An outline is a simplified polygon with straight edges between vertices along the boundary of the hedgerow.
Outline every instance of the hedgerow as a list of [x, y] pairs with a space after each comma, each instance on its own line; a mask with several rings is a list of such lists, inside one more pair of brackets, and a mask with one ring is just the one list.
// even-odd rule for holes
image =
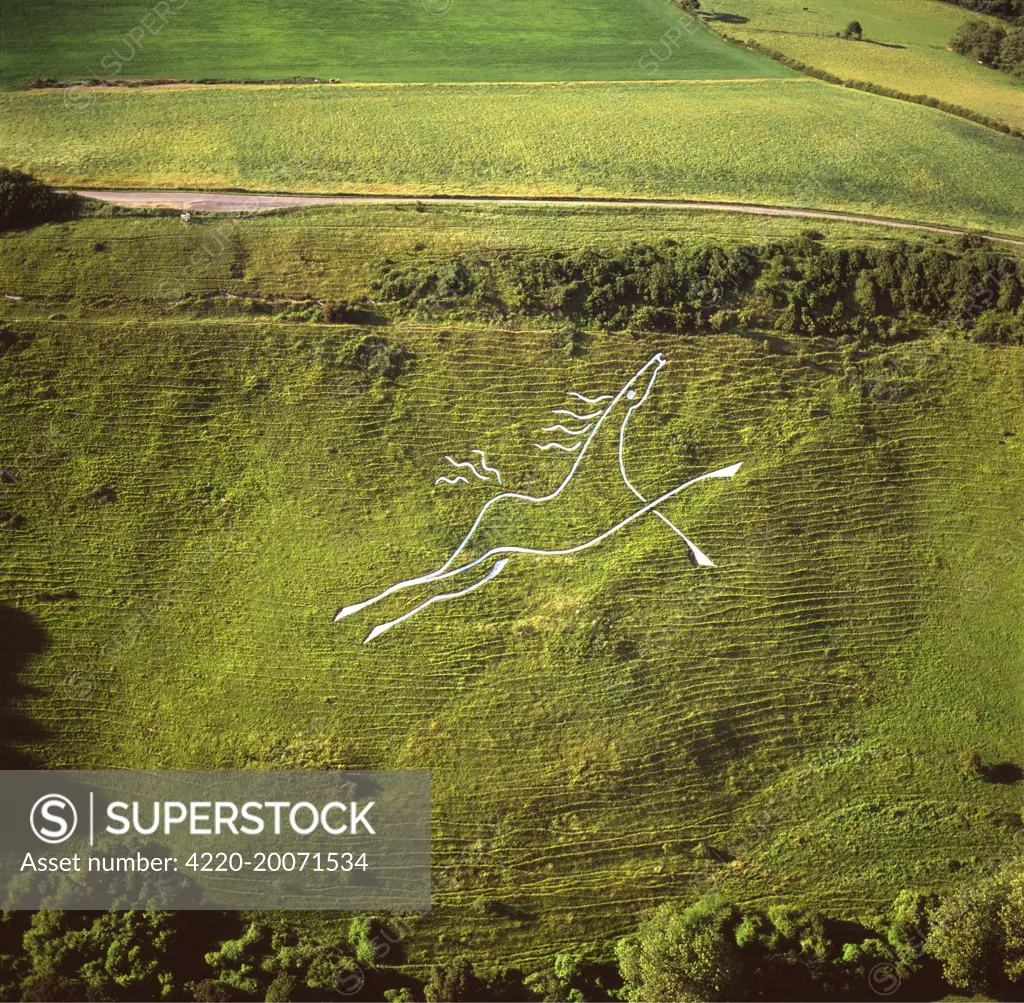
[[900, 340], [937, 323], [978, 341], [1024, 344], [1024, 291], [1017, 259], [983, 248], [976, 238], [962, 238], [950, 249], [899, 244], [894, 248], [829, 248], [808, 236], [791, 241], [727, 250], [721, 247], [685, 248], [670, 240], [657, 244], [634, 244], [614, 254], [587, 249], [571, 254], [507, 253], [493, 259], [465, 256], [425, 267], [384, 261], [372, 285], [376, 299], [404, 310], [436, 316], [484, 316], [492, 319], [539, 318], [606, 329], [693, 333], [738, 327], [778, 330], [790, 335], [868, 338], [881, 341]]

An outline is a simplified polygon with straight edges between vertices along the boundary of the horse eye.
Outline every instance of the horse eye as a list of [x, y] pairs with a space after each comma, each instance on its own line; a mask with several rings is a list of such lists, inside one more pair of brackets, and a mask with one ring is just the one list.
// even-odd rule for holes
[[636, 396], [636, 390], [630, 389], [626, 395], [627, 399], [633, 400]]

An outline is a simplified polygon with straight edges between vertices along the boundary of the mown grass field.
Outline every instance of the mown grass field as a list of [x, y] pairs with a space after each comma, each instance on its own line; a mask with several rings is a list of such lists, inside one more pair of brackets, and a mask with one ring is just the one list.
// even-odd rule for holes
[[[941, 335], [852, 357], [825, 341], [799, 345], [760, 331], [691, 338], [596, 335], [571, 359], [551, 331], [411, 323], [371, 329], [291, 322], [283, 317], [204, 316], [137, 301], [170, 267], [216, 245], [188, 291], [256, 289], [296, 298], [365, 288], [365, 265], [384, 253], [412, 260], [458, 244], [567, 240], [588, 228], [608, 240], [607, 225], [536, 212], [480, 242], [484, 223], [513, 213], [348, 208], [265, 219], [218, 245], [172, 219], [93, 219], [2, 238], [0, 276], [6, 337], [0, 361], [0, 464], [17, 473], [0, 506], [25, 520], [0, 532], [0, 602], [34, 618], [47, 635], [46, 651], [17, 670], [14, 710], [40, 732], [24, 749], [42, 766], [166, 768], [336, 764], [433, 769], [437, 881], [435, 908], [407, 942], [412, 963], [456, 953], [539, 964], [561, 946], [604, 945], [650, 906], [721, 883], [743, 901], [805, 901], [836, 915], [869, 916], [906, 885], [937, 889], [980, 873], [1011, 837], [1004, 819], [1021, 808], [1015, 787], [960, 778], [952, 750], [977, 747], [986, 764], [1023, 763], [1019, 601], [1024, 579], [1024, 359], [1018, 349], [983, 348]], [[671, 360], [637, 422], [626, 459], [636, 484], [653, 492], [726, 462], [744, 461], [742, 474], [674, 505], [671, 513], [719, 566], [698, 572], [661, 523], [642, 524], [585, 557], [516, 566], [457, 605], [440, 604], [370, 645], [361, 643], [372, 616], [330, 623], [336, 607], [442, 560], [486, 493], [486, 486], [432, 487], [447, 454], [482, 448], [510, 486], [551, 485], [567, 462], [530, 446], [569, 390], [608, 391], [659, 349]], [[606, 520], [621, 503], [611, 453], [600, 453], [569, 526], [551, 515], [542, 530], [553, 535]], [[344, 353], [370, 334], [406, 348], [412, 361], [392, 386], [347, 366]], [[710, 865], [693, 854], [697, 842], [732, 846], [740, 866]], [[701, 241], [707, 216], [677, 214], [672, 236]], [[652, 235], [650, 216], [620, 214], [619, 231]], [[746, 241], [754, 221], [720, 220], [724, 232]]]
[[92, 103], [69, 110], [60, 92], [9, 93], [0, 96], [0, 158], [56, 183], [99, 186], [220, 188], [330, 192], [480, 193], [691, 197], [850, 210], [1014, 233], [1024, 233], [1024, 148], [1019, 141], [935, 110], [802, 79], [768, 82], [399, 86], [219, 88], [86, 92]]
[[300, 76], [349, 81], [448, 81], [618, 79], [647, 76], [637, 62], [669, 32], [671, 59], [658, 58], [653, 76], [680, 79], [784, 76], [788, 72], [755, 54], [734, 50], [705, 30], [683, 33], [680, 25], [694, 25], [666, 0], [583, 0], [569, 5], [552, 0], [417, 0], [398, 6], [385, 0], [363, 0], [325, 6], [305, 0], [279, 0], [254, 6], [232, 0], [211, 5], [173, 0], [163, 18], [151, 16], [152, 7], [88, 0], [5, 0], [0, 8], [4, 24], [0, 86], [21, 88], [34, 78], [160, 78], [262, 80]]
[[[715, 28], [736, 37], [755, 40], [807, 64], [847, 79], [871, 82], [916, 95], [926, 95], [988, 115], [1020, 130], [1024, 124], [1024, 83], [1005, 74], [980, 65], [946, 49], [961, 23], [972, 18], [1000, 22], [936, 0], [824, 0], [809, 6], [798, 0], [774, 0], [769, 5], [757, 0], [729, 0], [727, 13], [745, 21], [715, 21]], [[852, 20], [861, 21], [867, 41], [857, 42], [834, 37]]]

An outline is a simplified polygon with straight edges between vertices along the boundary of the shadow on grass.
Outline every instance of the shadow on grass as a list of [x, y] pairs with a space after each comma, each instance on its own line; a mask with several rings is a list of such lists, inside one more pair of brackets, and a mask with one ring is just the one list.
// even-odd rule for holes
[[867, 38], [863, 38], [859, 41], [869, 44], [886, 48], [900, 50], [906, 49], [906, 46], [892, 43], [885, 43]]
[[1010, 762], [1002, 762], [981, 768], [981, 776], [986, 782], [1007, 785], [1017, 784], [1024, 776], [1024, 770], [1019, 766]]
[[701, 11], [700, 14], [703, 21], [737, 25], [748, 23], [750, 19], [747, 17], [735, 14], [719, 12], [705, 12]]
[[47, 634], [35, 617], [25, 612], [8, 606], [0, 605], [0, 769], [27, 769], [39, 767], [37, 762], [23, 748], [41, 740], [46, 734], [40, 727], [23, 716], [18, 708], [23, 698], [37, 694], [36, 690], [21, 683], [19, 678], [31, 659], [42, 654], [48, 646]]

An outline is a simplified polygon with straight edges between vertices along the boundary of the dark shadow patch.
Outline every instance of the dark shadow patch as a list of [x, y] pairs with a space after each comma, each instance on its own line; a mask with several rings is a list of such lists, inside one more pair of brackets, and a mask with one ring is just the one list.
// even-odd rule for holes
[[18, 347], [22, 340], [19, 334], [9, 328], [0, 328], [0, 356]]
[[887, 43], [865, 38], [858, 40], [872, 45], [893, 49], [902, 50], [906, 49], [906, 46], [892, 43]]
[[736, 25], [747, 24], [750, 19], [744, 16], [735, 14], [719, 12], [700, 12], [701, 19], [705, 21]]
[[102, 485], [88, 494], [87, 499], [93, 501], [109, 504], [117, 502], [117, 494], [115, 489], [108, 485]]
[[25, 718], [20, 712], [19, 705], [25, 698], [38, 695], [38, 691], [21, 683], [19, 677], [32, 659], [43, 654], [48, 646], [48, 636], [36, 618], [27, 612], [0, 604], [0, 769], [21, 769], [38, 768], [39, 764], [22, 747], [40, 741], [45, 734], [39, 726]]
[[354, 304], [344, 301], [325, 307], [324, 316], [327, 323], [334, 324], [354, 324], [364, 326], [384, 326], [390, 323], [390, 319], [361, 304]]
[[1003, 762], [983, 767], [981, 771], [982, 777], [986, 782], [1007, 785], [1017, 784], [1024, 776], [1024, 770], [1019, 766], [1010, 762]]
[[24, 527], [26, 522], [25, 518], [19, 514], [5, 510], [0, 510], [0, 528], [11, 530], [18, 530]]
[[44, 602], [60, 602], [73, 601], [79, 599], [79, 593], [73, 589], [65, 589], [52, 592], [41, 592], [36, 595], [37, 600]]
[[537, 918], [536, 914], [521, 909], [509, 903], [493, 899], [482, 899], [476, 903], [476, 910], [484, 914], [522, 922], [534, 922]]

